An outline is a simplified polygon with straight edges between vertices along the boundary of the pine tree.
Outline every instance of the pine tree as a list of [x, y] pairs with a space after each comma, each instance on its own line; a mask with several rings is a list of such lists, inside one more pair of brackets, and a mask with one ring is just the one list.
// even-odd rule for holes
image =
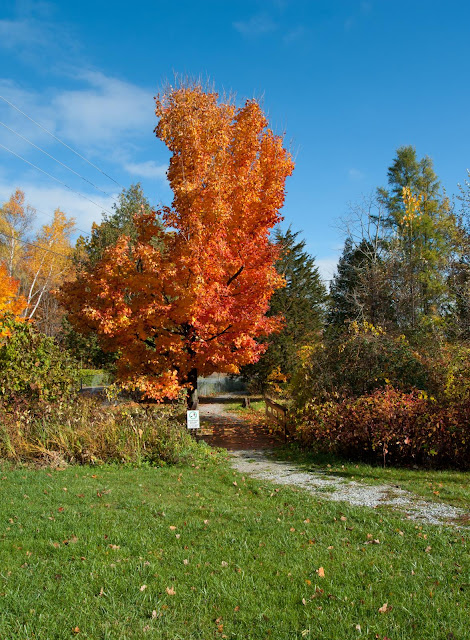
[[77, 242], [77, 260], [87, 262], [91, 268], [101, 258], [106, 248], [115, 245], [121, 235], [129, 236], [134, 243], [137, 237], [137, 233], [134, 221], [134, 215], [148, 214], [152, 213], [152, 208], [142, 189], [141, 185], [138, 183], [122, 190], [118, 197], [118, 203], [113, 204], [114, 213], [110, 215], [102, 213], [102, 222], [99, 224], [93, 223], [90, 239], [79, 238]]
[[432, 160], [427, 157], [418, 160], [413, 146], [398, 148], [396, 157], [388, 171], [389, 190], [379, 189], [377, 194], [388, 210], [388, 224], [391, 229], [391, 239], [388, 243], [388, 259], [390, 264], [398, 328], [410, 334], [426, 333], [440, 324], [448, 308], [453, 304], [448, 282], [449, 269], [455, 253], [458, 234], [455, 217], [452, 213], [448, 199], [441, 193], [439, 181], [434, 171]]
[[280, 257], [276, 264], [277, 272], [285, 278], [286, 286], [273, 294], [270, 305], [269, 315], [284, 317], [284, 324], [281, 332], [271, 335], [267, 340], [268, 348], [264, 355], [260, 358], [259, 362], [244, 368], [243, 375], [259, 389], [263, 390], [271, 373], [276, 372], [289, 379], [298, 364], [298, 352], [301, 347], [317, 340], [322, 328], [327, 294], [314, 259], [305, 249], [305, 240], [298, 240], [299, 232], [292, 232], [290, 227], [285, 233], [278, 229], [275, 234], [275, 240], [281, 251]]

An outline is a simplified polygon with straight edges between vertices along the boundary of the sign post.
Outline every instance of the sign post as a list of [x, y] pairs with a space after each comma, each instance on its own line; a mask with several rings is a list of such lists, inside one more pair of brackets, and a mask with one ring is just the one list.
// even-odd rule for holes
[[200, 410], [188, 410], [187, 413], [187, 427], [189, 430], [196, 429], [196, 430], [200, 428], [199, 411]]

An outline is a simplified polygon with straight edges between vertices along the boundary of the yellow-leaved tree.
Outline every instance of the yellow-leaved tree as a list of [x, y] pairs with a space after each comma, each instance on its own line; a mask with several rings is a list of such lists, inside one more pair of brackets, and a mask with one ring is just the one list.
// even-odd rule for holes
[[54, 299], [50, 296], [50, 292], [67, 280], [71, 278], [74, 268], [71, 260], [73, 252], [70, 238], [75, 226], [73, 218], [68, 218], [64, 212], [57, 208], [54, 213], [52, 223], [43, 225], [32, 242], [26, 245], [24, 251], [24, 266], [25, 286], [24, 291], [28, 306], [25, 315], [29, 320], [40, 314], [42, 322], [51, 322], [52, 318], [47, 318], [47, 305], [52, 305]]

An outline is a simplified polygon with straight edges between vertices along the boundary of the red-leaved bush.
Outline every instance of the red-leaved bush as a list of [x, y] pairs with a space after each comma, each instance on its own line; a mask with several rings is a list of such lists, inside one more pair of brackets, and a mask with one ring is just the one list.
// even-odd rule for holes
[[309, 403], [297, 415], [295, 437], [301, 444], [318, 450], [329, 451], [348, 457], [379, 461], [383, 463], [413, 463], [437, 466], [452, 465], [467, 469], [470, 465], [470, 398], [451, 403], [440, 402], [418, 391], [404, 393], [389, 386], [368, 395], [346, 399], [340, 402]]

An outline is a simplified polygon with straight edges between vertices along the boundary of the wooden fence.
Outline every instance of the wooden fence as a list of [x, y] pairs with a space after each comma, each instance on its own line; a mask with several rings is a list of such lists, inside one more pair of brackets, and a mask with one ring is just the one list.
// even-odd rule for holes
[[285, 441], [287, 441], [288, 435], [288, 411], [286, 407], [266, 397], [264, 398], [266, 409], [266, 416], [275, 422], [283, 428]]

